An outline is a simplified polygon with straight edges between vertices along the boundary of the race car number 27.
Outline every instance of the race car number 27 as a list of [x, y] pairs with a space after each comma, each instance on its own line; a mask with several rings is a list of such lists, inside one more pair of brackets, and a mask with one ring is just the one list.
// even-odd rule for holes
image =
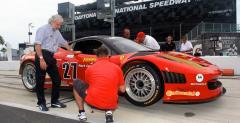
[[[66, 62], [65, 63], [64, 62], [62, 66], [63, 72], [63, 78], [66, 79], [77, 79], [77, 69], [78, 63], [72, 62], [73, 63]], [[71, 75], [70, 70], [72, 67], [72, 73]]]

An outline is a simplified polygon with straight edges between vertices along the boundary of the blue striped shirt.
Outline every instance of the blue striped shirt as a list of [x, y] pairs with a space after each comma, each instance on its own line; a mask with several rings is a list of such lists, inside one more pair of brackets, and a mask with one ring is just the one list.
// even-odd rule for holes
[[64, 39], [59, 31], [59, 30], [54, 29], [50, 24], [46, 24], [48, 25], [45, 25], [41, 27], [37, 30], [34, 44], [40, 44], [42, 49], [44, 49], [54, 53], [57, 52], [58, 47], [61, 47], [67, 44], [67, 41]]

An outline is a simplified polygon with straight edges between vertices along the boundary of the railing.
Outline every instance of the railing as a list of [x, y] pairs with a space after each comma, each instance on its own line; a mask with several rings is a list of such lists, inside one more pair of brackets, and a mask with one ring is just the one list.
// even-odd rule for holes
[[188, 33], [186, 35], [188, 38], [188, 40], [193, 40], [197, 39], [204, 33], [231, 33], [240, 32], [240, 24], [236, 24], [224, 23], [206, 23], [202, 22], [200, 23], [196, 26]]

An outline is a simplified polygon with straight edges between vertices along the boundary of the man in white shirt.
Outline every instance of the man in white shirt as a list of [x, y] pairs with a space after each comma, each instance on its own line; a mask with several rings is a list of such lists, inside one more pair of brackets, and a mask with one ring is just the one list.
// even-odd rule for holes
[[149, 35], [145, 35], [145, 33], [144, 32], [140, 32], [137, 34], [137, 38], [135, 40], [136, 42], [148, 48], [155, 50], [160, 50], [160, 46], [156, 40], [151, 36]]
[[189, 40], [188, 42], [186, 36], [182, 36], [181, 40], [181, 44], [180, 51], [181, 52], [185, 53], [190, 54], [192, 55], [193, 47], [191, 42]]

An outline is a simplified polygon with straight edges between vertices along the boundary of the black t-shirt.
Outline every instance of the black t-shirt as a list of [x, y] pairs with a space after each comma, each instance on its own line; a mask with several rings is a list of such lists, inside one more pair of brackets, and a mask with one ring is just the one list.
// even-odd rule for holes
[[163, 44], [162, 49], [162, 51], [171, 51], [176, 50], [176, 47], [174, 42], [172, 42], [169, 44], [167, 43]]

